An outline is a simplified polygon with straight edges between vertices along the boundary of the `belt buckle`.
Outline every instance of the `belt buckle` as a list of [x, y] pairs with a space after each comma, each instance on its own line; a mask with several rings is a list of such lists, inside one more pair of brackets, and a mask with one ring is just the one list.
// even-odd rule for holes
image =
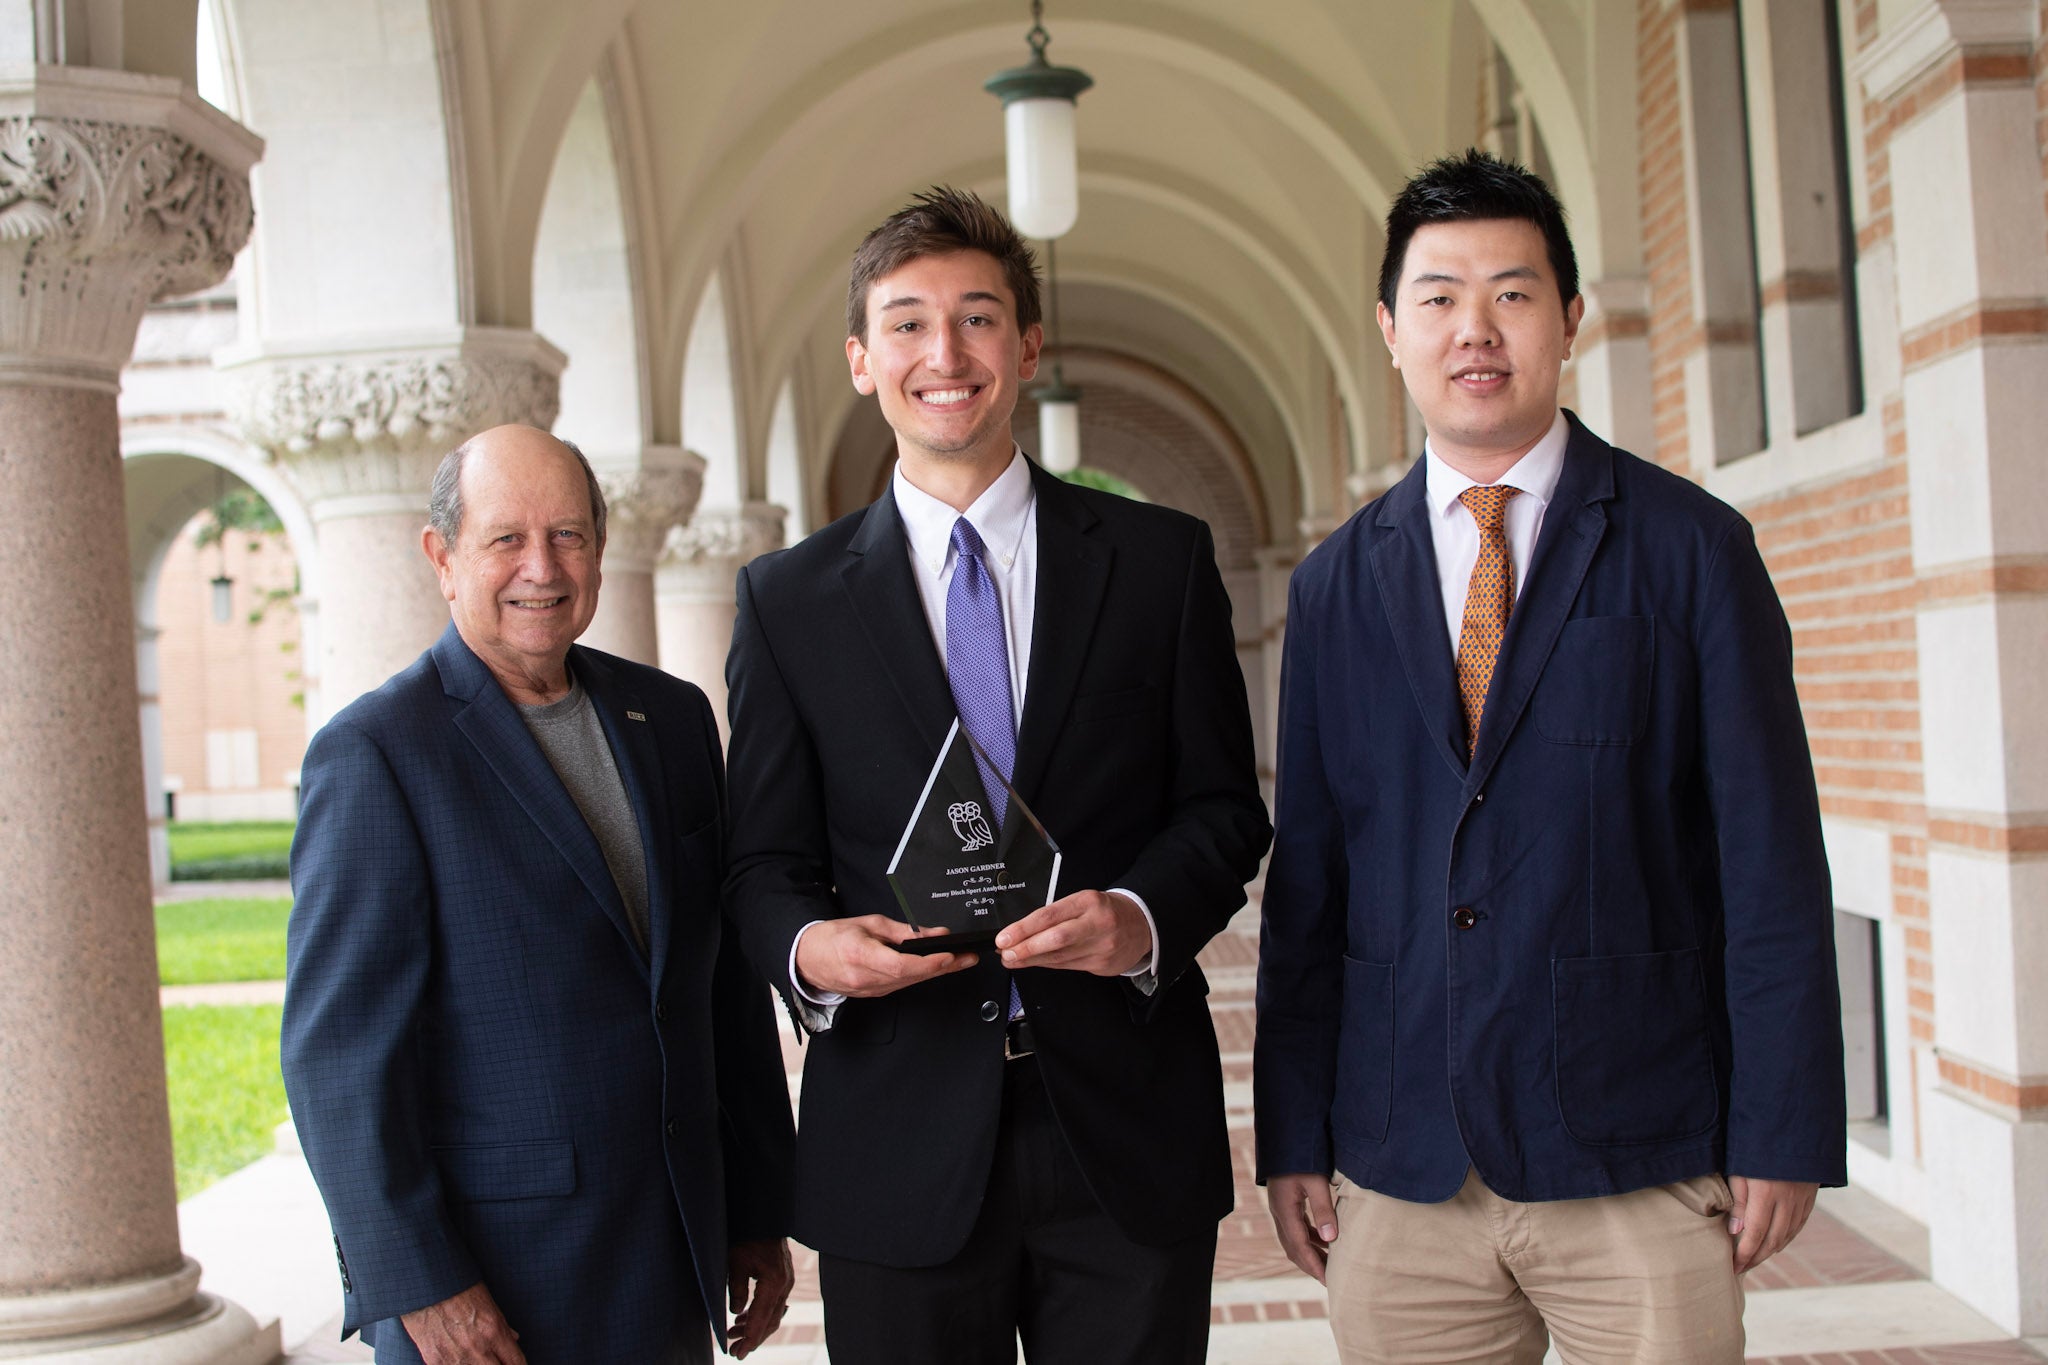
[[1006, 1062], [1019, 1060], [1033, 1056], [1035, 1052], [1034, 1041], [1030, 1036], [1028, 1023], [1021, 1019], [1006, 1023], [1004, 1034], [1004, 1058]]

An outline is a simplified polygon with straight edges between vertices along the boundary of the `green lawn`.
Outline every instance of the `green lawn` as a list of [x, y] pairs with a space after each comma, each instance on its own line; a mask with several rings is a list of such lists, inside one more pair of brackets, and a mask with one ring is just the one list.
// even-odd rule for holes
[[170, 857], [173, 864], [222, 858], [267, 855], [282, 856], [288, 852], [294, 829], [294, 821], [279, 821], [214, 823], [173, 821], [168, 826]]
[[167, 1071], [178, 1197], [184, 1199], [271, 1151], [274, 1127], [289, 1114], [279, 1067], [280, 1005], [253, 1006], [173, 1006], [163, 1010]]
[[280, 979], [284, 976], [286, 923], [292, 902], [289, 898], [216, 898], [162, 903], [155, 908], [161, 982], [166, 985]]
[[291, 821], [254, 821], [225, 823], [174, 822], [168, 827], [172, 881], [203, 881], [281, 879], [288, 875], [288, 856], [294, 825]]

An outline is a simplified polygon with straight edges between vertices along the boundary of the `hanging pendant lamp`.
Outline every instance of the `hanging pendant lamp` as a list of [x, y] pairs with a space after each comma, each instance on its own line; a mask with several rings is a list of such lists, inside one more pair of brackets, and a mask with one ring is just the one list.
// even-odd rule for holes
[[1078, 214], [1078, 178], [1075, 119], [1077, 97], [1093, 85], [1093, 79], [1080, 69], [1050, 65], [1044, 55], [1049, 36], [1042, 23], [1042, 0], [1032, 0], [1033, 25], [1026, 37], [1032, 51], [1029, 64], [1004, 70], [987, 81], [984, 88], [1003, 102], [1005, 120], [1009, 219], [1025, 236], [1051, 240], [1072, 229]]

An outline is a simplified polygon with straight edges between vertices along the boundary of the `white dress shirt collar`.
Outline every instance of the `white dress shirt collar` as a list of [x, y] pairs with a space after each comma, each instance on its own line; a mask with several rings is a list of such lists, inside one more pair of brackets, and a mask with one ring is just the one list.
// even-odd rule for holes
[[[1569, 426], [1561, 408], [1548, 431], [1498, 482], [1519, 489], [1523, 497], [1534, 498], [1538, 507], [1547, 507], [1560, 478], [1569, 435]], [[1445, 463], [1435, 452], [1431, 443], [1425, 442], [1426, 488], [1429, 504], [1435, 517], [1448, 518], [1457, 510], [1461, 493], [1477, 483]]]
[[1013, 565], [1029, 521], [1035, 496], [1028, 462], [1018, 448], [1010, 464], [964, 513], [916, 487], [905, 477], [899, 460], [892, 477], [892, 490], [911, 550], [933, 576], [943, 572], [951, 552], [951, 536], [955, 520], [964, 515], [1003, 570]]

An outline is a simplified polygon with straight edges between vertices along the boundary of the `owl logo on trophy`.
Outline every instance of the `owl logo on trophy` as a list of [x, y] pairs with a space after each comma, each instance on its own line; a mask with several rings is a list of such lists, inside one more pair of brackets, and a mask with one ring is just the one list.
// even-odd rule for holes
[[965, 801], [950, 804], [947, 812], [956, 835], [962, 839], [962, 853], [973, 852], [994, 845], [994, 835], [978, 801]]

